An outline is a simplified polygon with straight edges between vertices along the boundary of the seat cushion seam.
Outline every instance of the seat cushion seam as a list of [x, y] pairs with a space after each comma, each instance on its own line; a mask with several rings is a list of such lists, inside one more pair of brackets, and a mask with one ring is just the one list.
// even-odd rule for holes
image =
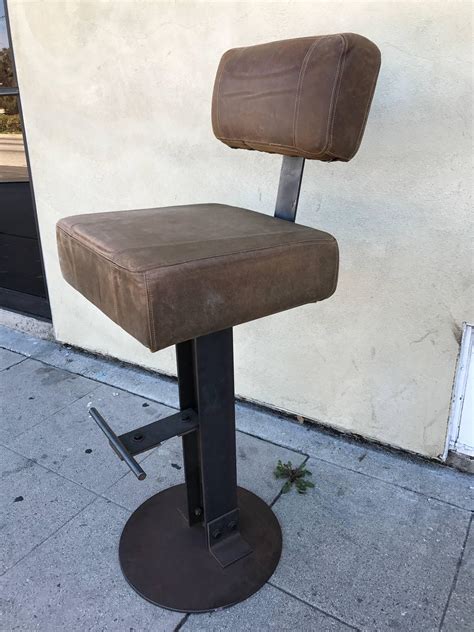
[[[266, 236], [293, 235], [304, 232], [319, 230], [300, 224], [293, 224], [280, 218], [266, 216], [262, 214], [262, 217], [267, 217], [272, 221], [276, 220], [277, 223], [284, 222], [290, 226], [290, 230], [276, 230], [255, 232], [248, 235], [210, 238], [196, 239], [184, 241], [172, 241], [173, 245], [194, 244], [202, 242], [209, 242], [224, 241], [236, 239], [245, 239]], [[72, 238], [85, 243], [93, 248], [93, 244], [86, 236], [74, 234], [75, 231], [71, 232], [61, 227], [57, 228]], [[115, 255], [130, 251], [144, 248], [144, 246], [136, 246], [135, 247], [125, 248], [119, 251], [114, 251]], [[74, 224], [74, 226], [86, 226], [90, 224], [86, 223], [79, 223]], [[291, 229], [297, 226], [304, 230]], [[146, 247], [156, 247], [154, 246], [145, 246]]]
[[[276, 230], [255, 232], [250, 235], [225, 237], [205, 238], [205, 242], [212, 241], [241, 238], [244, 239], [250, 237], [259, 237], [263, 235], [279, 235], [294, 234], [303, 231], [293, 228], [296, 227], [310, 231], [317, 230], [301, 224], [291, 224], [287, 221], [248, 209], [238, 209], [241, 211], [264, 218], [281, 225], [283, 221], [287, 229], [290, 225], [290, 230]], [[69, 225], [70, 230], [66, 230], [63, 226], [57, 226], [58, 230], [78, 240], [83, 240], [93, 246], [92, 242], [85, 236], [75, 234], [77, 226], [85, 226], [94, 225], [93, 223], [81, 221], [77, 221]], [[198, 243], [199, 240], [192, 240], [188, 241], [172, 242], [179, 245], [187, 243]], [[125, 249], [118, 252], [121, 253], [131, 249]], [[128, 213], [131, 211], [119, 211], [120, 212]], [[143, 247], [137, 246], [136, 249]], [[228, 207], [232, 209], [237, 207]]]
[[336, 247], [336, 264], [334, 268], [334, 270], [331, 288], [331, 294], [333, 294], [337, 286], [338, 275], [339, 271], [339, 249], [340, 248]]
[[147, 307], [148, 327], [150, 339], [150, 348], [156, 348], [156, 338], [154, 318], [153, 305], [150, 294], [149, 289], [147, 273], [146, 271], [142, 273], [144, 281], [146, 293], [147, 301]]
[[93, 249], [87, 244], [85, 244], [74, 236], [61, 229], [60, 230], [72, 240], [93, 254], [98, 256], [107, 261], [115, 267], [126, 271], [133, 274], [139, 274], [156, 269], [172, 267], [182, 265], [196, 261], [205, 261], [213, 259], [222, 258], [253, 252], [257, 252], [279, 248], [290, 248], [297, 245], [304, 244], [332, 243], [336, 240], [334, 238], [322, 239], [310, 239], [302, 240], [288, 244], [280, 244], [273, 246], [268, 246], [261, 248], [257, 248], [242, 250], [234, 252], [192, 259], [188, 259], [175, 263], [158, 265], [142, 270], [133, 270], [124, 266], [119, 264], [99, 251]]
[[144, 271], [140, 270], [138, 271], [134, 271], [129, 268], [122, 266], [103, 254], [103, 253], [93, 249], [89, 244], [85, 243], [73, 235], [72, 235], [58, 226], [57, 230], [61, 232], [80, 246], [92, 254], [97, 256], [108, 262], [115, 267], [121, 270], [124, 270], [132, 274], [138, 274], [143, 275]]
[[[193, 259], [184, 261], [177, 264], [172, 264], [148, 269], [146, 273], [152, 273], [181, 266], [187, 266], [196, 263], [201, 264], [216, 259], [229, 257], [236, 258], [247, 253], [244, 251], [233, 253], [231, 255], [221, 255], [199, 259]], [[281, 249], [285, 249], [285, 246], [280, 245], [272, 247], [260, 249], [254, 252], [262, 252]], [[297, 246], [308, 246], [317, 242], [304, 241], [302, 242], [298, 242], [293, 245]], [[326, 242], [332, 244], [337, 243], [335, 240], [329, 240]]]
[[[239, 237], [221, 237], [219, 238], [183, 241], [175, 241], [171, 242], [174, 247], [193, 245], [201, 243], [226, 242], [236, 239], [240, 239]], [[294, 235], [300, 232], [308, 232], [306, 231], [276, 231], [272, 232], [260, 232], [247, 236], [243, 236], [241, 239], [250, 239], [265, 236], [277, 236]], [[152, 248], [157, 248], [166, 247], [170, 245], [169, 243], [163, 243], [163, 244], [143, 246], [138, 246], [127, 248], [113, 252], [113, 256], [117, 256], [136, 251]], [[310, 238], [310, 241], [328, 241], [328, 239], [323, 237], [319, 238]], [[240, 251], [233, 251], [225, 254], [233, 254]], [[76, 237], [70, 236], [76, 240], [81, 241], [81, 239]], [[309, 241], [305, 239], [300, 241]], [[284, 244], [275, 244], [278, 245], [286, 245]], [[264, 246], [268, 248], [272, 246]], [[225, 256], [224, 254], [217, 256]], [[254, 250], [252, 248], [248, 250]]]

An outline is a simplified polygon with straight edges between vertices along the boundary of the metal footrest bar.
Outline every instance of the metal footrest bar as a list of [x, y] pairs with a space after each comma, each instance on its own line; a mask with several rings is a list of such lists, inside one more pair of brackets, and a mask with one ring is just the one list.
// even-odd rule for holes
[[139, 480], [143, 480], [147, 477], [144, 471], [134, 458], [129, 453], [118, 437], [110, 427], [105, 420], [95, 408], [91, 407], [89, 413], [108, 439], [111, 446], [119, 457], [124, 461]]
[[108, 439], [111, 446], [119, 458], [124, 461], [139, 480], [145, 480], [146, 473], [134, 458], [134, 456], [158, 446], [164, 441], [173, 437], [187, 434], [196, 430], [199, 422], [197, 413], [192, 409], [185, 410], [123, 434], [118, 437], [96, 408], [91, 407], [88, 412]]

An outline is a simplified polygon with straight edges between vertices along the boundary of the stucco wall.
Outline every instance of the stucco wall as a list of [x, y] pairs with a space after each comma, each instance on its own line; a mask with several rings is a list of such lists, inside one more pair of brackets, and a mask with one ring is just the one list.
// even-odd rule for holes
[[341, 245], [341, 267], [338, 291], [331, 299], [236, 328], [236, 391], [244, 397], [433, 457], [443, 451], [460, 324], [473, 316], [471, 243], [473, 232], [469, 217], [471, 126], [471, 6], [469, 2], [309, 2], [176, 3], [166, 2], [25, 2], [8, 1], [55, 329], [58, 339], [173, 374], [175, 370], [173, 349], [152, 355], [63, 282], [58, 265], [54, 232], [56, 219], [70, 214], [209, 201], [224, 202], [272, 214], [281, 162], [277, 156], [228, 149], [213, 138], [210, 126], [210, 97], [218, 59], [227, 48], [285, 38], [344, 31], [360, 32], [377, 43], [382, 52], [382, 68], [362, 148], [349, 164], [307, 162], [298, 221], [333, 233]]

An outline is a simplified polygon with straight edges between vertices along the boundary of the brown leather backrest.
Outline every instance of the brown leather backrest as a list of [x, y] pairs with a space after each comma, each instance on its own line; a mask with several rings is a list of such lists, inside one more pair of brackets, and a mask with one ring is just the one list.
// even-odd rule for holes
[[371, 41], [357, 34], [345, 33], [285, 40], [230, 50], [223, 55], [217, 73], [214, 89], [212, 109], [212, 121], [214, 133], [218, 139], [231, 147], [242, 148], [327, 161], [349, 161], [359, 149], [380, 66], [380, 51]]

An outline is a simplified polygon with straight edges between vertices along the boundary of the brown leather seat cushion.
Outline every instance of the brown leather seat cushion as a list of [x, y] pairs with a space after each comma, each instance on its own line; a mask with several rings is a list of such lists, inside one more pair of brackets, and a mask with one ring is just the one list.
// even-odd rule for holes
[[121, 327], [154, 352], [170, 345], [307, 303], [326, 299], [335, 291], [338, 268], [338, 250], [336, 241], [330, 234], [244, 209], [215, 204], [196, 205], [80, 215], [61, 219], [56, 226], [61, 272], [69, 283]]

